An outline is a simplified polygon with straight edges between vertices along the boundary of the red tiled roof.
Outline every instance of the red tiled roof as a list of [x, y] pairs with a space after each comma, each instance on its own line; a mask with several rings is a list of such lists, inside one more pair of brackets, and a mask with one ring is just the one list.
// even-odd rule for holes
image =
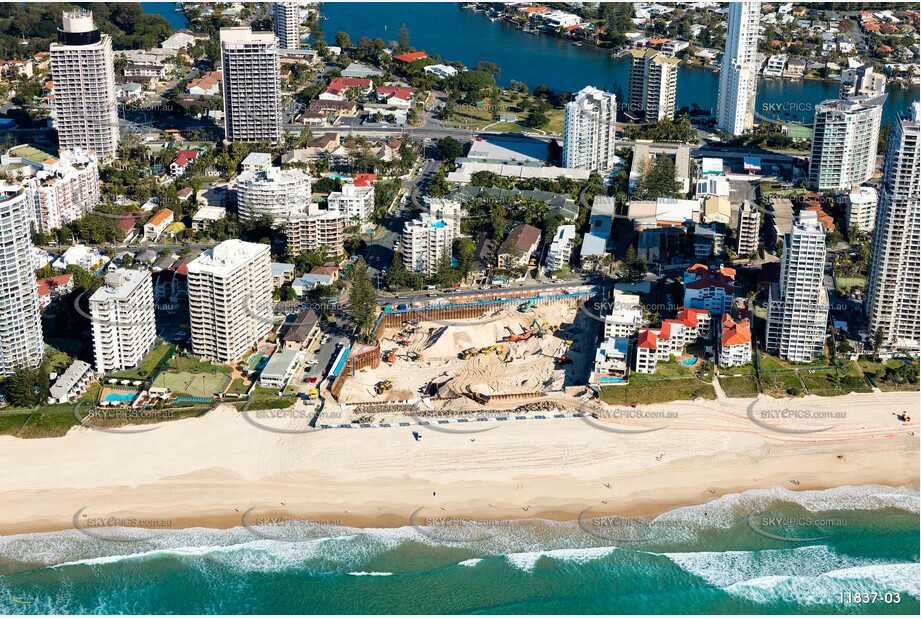
[[174, 214], [170, 209], [162, 209], [149, 219], [146, 224], [152, 225], [156, 226], [162, 223]]
[[699, 290], [714, 287], [722, 288], [728, 292], [733, 290], [736, 273], [735, 269], [723, 266], [713, 269], [698, 263], [690, 267], [686, 272], [694, 275], [696, 279], [687, 283], [685, 288]]
[[744, 344], [751, 344], [751, 330], [749, 320], [745, 319], [738, 322], [734, 321], [729, 314], [724, 314], [721, 325], [721, 343], [723, 347]]
[[415, 61], [420, 59], [427, 58], [427, 54], [423, 51], [408, 53], [399, 55], [392, 57], [396, 60], [406, 63], [411, 63]]
[[657, 334], [655, 330], [639, 328], [637, 347], [641, 348], [654, 349], [657, 347]]
[[126, 232], [131, 231], [135, 226], [137, 219], [137, 215], [133, 213], [122, 213], [116, 225], [120, 229]]
[[181, 167], [185, 167], [191, 162], [195, 160], [199, 154], [198, 151], [192, 150], [181, 150], [177, 153], [177, 157], [174, 161], [177, 165]]
[[376, 179], [376, 174], [357, 174], [354, 179], [353, 186], [360, 187], [366, 187], [371, 185]]
[[38, 287], [38, 292], [40, 296], [50, 295], [51, 287], [56, 286], [61, 287], [69, 284], [73, 276], [72, 274], [64, 274], [55, 276], [39, 279], [37, 283]]
[[377, 90], [377, 95], [389, 98], [394, 97], [398, 98], [402, 100], [409, 101], [412, 97], [414, 90], [413, 88], [405, 87], [379, 87]]

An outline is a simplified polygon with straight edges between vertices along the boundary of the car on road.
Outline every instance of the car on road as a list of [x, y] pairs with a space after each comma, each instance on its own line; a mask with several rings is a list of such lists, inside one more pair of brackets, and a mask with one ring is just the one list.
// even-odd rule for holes
[[316, 365], [320, 362], [318, 360], [314, 359], [310, 359], [306, 361], [308, 365]]

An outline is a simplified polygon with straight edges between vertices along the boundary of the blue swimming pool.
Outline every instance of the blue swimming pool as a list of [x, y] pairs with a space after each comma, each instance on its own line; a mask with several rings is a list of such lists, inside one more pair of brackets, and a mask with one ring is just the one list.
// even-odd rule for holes
[[133, 401], [137, 395], [135, 394], [129, 394], [107, 393], [103, 399], [107, 401], [116, 401], [120, 402]]
[[599, 383], [622, 383], [624, 380], [618, 377], [613, 377], [603, 376], [598, 378]]
[[697, 363], [699, 359], [699, 358], [695, 356], [687, 359], [682, 360], [681, 362], [682, 364], [687, 366], [691, 366]]

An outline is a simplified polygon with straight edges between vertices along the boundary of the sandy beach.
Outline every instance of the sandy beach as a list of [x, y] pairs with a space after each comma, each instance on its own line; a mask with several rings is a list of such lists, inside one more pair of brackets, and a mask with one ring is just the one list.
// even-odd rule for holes
[[[81, 427], [60, 438], [29, 440], [0, 436], [0, 535], [72, 528], [75, 515], [158, 521], [157, 527], [240, 527], [244, 512], [295, 517], [354, 526], [407, 526], [413, 513], [492, 520], [531, 518], [571, 520], [590, 507], [595, 514], [648, 515], [750, 489], [778, 487], [799, 490], [874, 484], [917, 487], [919, 482], [918, 392], [857, 394], [834, 398], [809, 397], [795, 400], [747, 399], [683, 402], [640, 408], [648, 417], [611, 420], [549, 419], [494, 423], [495, 429], [474, 434], [451, 434], [424, 428], [422, 441], [413, 440], [412, 428], [333, 429], [289, 435], [258, 428], [229, 406], [219, 407], [203, 417], [160, 424], [152, 432], [115, 434]], [[909, 412], [912, 422], [903, 424], [894, 414]], [[279, 421], [287, 428], [303, 421]], [[802, 418], [802, 411], [825, 418]]]

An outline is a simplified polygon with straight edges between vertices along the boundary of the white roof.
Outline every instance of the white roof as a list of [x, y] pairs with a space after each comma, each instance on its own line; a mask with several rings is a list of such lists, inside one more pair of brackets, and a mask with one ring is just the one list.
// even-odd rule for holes
[[237, 239], [232, 239], [220, 243], [212, 249], [205, 251], [202, 255], [188, 263], [188, 273], [204, 273], [227, 274], [252, 261], [259, 256], [270, 251], [269, 245], [247, 242]]
[[109, 300], [124, 300], [130, 298], [144, 281], [150, 277], [149, 272], [140, 270], [120, 269], [107, 273], [104, 279], [104, 285], [95, 291], [89, 300], [92, 302], [105, 302]]

